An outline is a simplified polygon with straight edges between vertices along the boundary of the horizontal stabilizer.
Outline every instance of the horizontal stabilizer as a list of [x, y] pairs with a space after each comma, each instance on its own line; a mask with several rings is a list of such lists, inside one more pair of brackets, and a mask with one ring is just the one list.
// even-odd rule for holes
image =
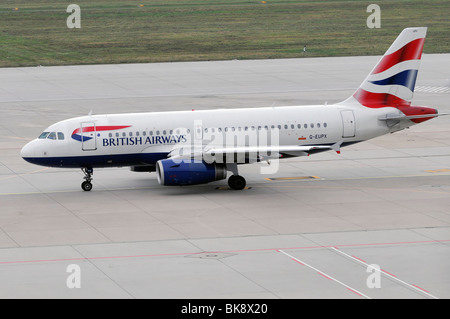
[[381, 117], [377, 119], [381, 121], [396, 120], [404, 120], [423, 119], [428, 119], [440, 116], [447, 115], [449, 114], [439, 113], [441, 114], [428, 114], [414, 115], [408, 116], [404, 115], [400, 115], [394, 114], [396, 115], [391, 115], [387, 114], [385, 117]]

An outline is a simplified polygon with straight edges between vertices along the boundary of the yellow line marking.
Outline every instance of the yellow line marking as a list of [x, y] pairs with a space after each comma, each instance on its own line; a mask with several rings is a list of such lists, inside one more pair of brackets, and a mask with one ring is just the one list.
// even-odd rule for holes
[[450, 172], [450, 169], [438, 169], [436, 170], [425, 170], [425, 172], [434, 173], [446, 172]]
[[316, 176], [301, 176], [297, 177], [288, 177], [270, 178], [265, 178], [265, 180], [273, 181], [278, 180], [298, 180], [315, 179], [320, 179], [320, 177]]
[[[227, 186], [220, 186], [215, 188], [217, 189], [215, 190], [231, 190], [231, 188]], [[248, 190], [252, 188], [253, 187], [244, 187], [243, 191], [244, 190]]]

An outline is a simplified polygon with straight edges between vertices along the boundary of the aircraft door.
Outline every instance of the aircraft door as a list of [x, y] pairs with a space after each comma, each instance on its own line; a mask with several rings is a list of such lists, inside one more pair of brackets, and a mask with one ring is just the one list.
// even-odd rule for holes
[[85, 151], [90, 151], [95, 150], [97, 149], [96, 138], [96, 127], [94, 122], [82, 122], [81, 125], [81, 132], [82, 150]]
[[345, 138], [354, 137], [355, 135], [355, 119], [353, 111], [349, 110], [344, 110], [346, 111], [341, 111], [341, 115], [343, 124], [343, 133], [342, 137]]

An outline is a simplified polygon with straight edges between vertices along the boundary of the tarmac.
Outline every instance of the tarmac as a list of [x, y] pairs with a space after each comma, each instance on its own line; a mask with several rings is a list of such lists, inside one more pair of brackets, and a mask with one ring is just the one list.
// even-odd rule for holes
[[[298, 299], [302, 298], [373, 299], [450, 298], [450, 116], [443, 116], [399, 132], [344, 148], [340, 155], [332, 152], [281, 161], [276, 175], [262, 175], [259, 170], [267, 163], [240, 166], [240, 174], [246, 178], [248, 188], [241, 191], [229, 190], [226, 180], [189, 187], [163, 187], [158, 184], [155, 173], [137, 173], [125, 168], [95, 169], [92, 192], [83, 192], [80, 187], [83, 175], [81, 171], [33, 166], [20, 158], [20, 148], [53, 123], [71, 117], [93, 114], [319, 104], [340, 102], [353, 93], [380, 57], [309, 58], [275, 60], [225, 61], [15, 68], [0, 69], [0, 270], [0, 298], [65, 298]], [[423, 54], [413, 104], [434, 107], [441, 113], [450, 113], [450, 54]]]

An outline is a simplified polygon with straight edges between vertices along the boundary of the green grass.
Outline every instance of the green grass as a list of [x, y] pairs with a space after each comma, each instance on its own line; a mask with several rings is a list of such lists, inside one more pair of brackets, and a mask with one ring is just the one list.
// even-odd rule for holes
[[[381, 29], [368, 29], [365, 22], [369, 14], [365, 10], [372, 1], [318, 1], [266, 0], [265, 4], [260, 1], [230, 0], [154, 0], [150, 1], [86, 0], [74, 1], [18, 0], [0, 4], [0, 67], [50, 65], [121, 63], [276, 58], [292, 58], [304, 56], [302, 47], [306, 44], [308, 49], [307, 56], [381, 55], [404, 27], [415, 26], [429, 26], [424, 52], [429, 53], [439, 53], [450, 52], [449, 26], [450, 0], [421, 1], [417, 0], [385, 0], [376, 2], [381, 8]], [[81, 6], [81, 29], [68, 29], [66, 25], [67, 14], [66, 9], [71, 2]]]

